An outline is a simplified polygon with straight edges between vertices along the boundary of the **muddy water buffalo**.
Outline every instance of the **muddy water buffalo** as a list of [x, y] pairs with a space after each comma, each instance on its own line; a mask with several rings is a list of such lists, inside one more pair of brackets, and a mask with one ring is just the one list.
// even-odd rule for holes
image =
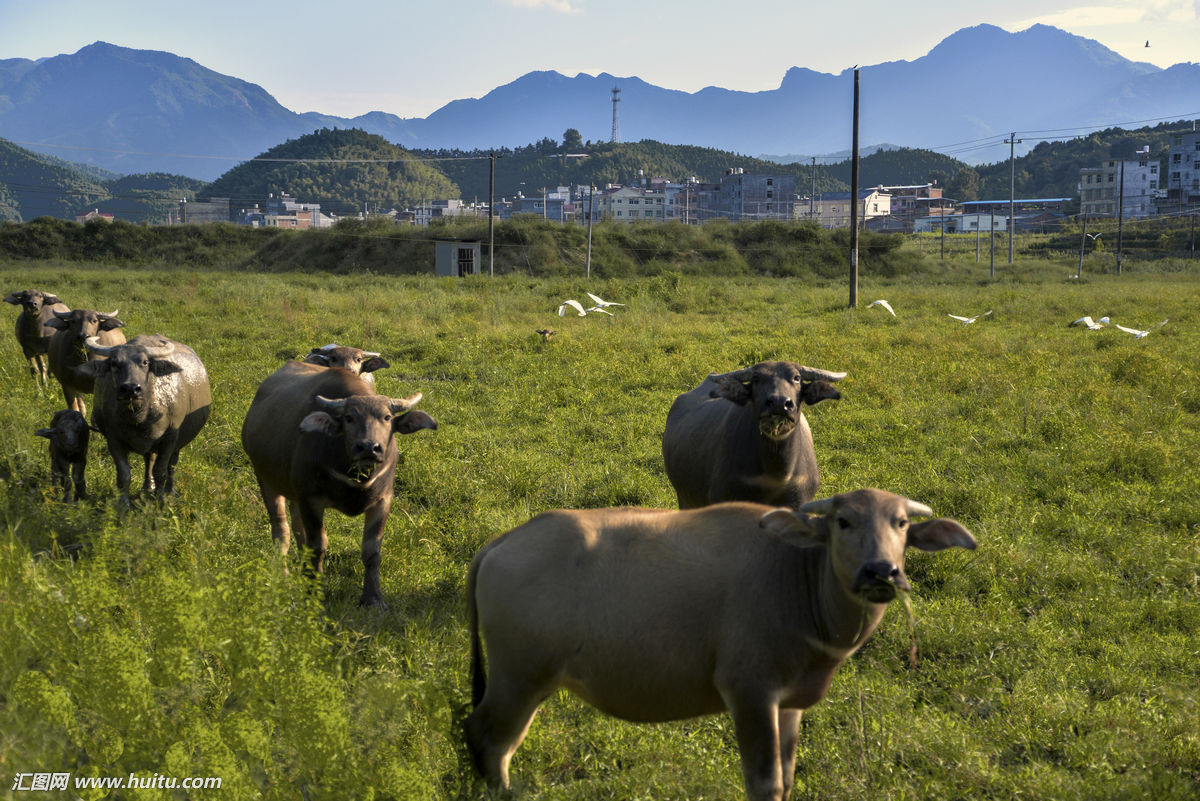
[[791, 789], [801, 713], [825, 697], [837, 670], [872, 634], [897, 591], [910, 589], [903, 569], [906, 546], [932, 552], [951, 547], [975, 548], [976, 540], [964, 527], [949, 518], [910, 523], [909, 517], [932, 515], [929, 508], [894, 494], [867, 489], [811, 503], [796, 511], [740, 501], [685, 511], [635, 509], [559, 510], [543, 514], [486, 545], [472, 561], [467, 584], [474, 711], [466, 719], [466, 739], [478, 769], [491, 785], [508, 786], [508, 762], [528, 730], [537, 707], [559, 687], [565, 687], [606, 714], [637, 722], [677, 720], [729, 710], [733, 719], [749, 799], [786, 799]]
[[131, 474], [129, 453], [139, 454], [145, 459], [144, 488], [161, 496], [175, 493], [174, 473], [181, 449], [194, 439], [209, 417], [211, 406], [210, 384], [205, 367], [190, 347], [160, 335], [138, 335], [127, 343], [106, 347], [95, 337], [87, 339], [86, 348], [104, 359], [84, 363], [76, 371], [95, 380], [95, 407], [92, 422], [104, 436], [115, 464], [118, 488], [123, 503], [128, 503]]
[[10, 293], [3, 301], [22, 307], [22, 312], [17, 316], [15, 327], [17, 340], [29, 365], [29, 371], [40, 387], [45, 387], [48, 381], [48, 371], [46, 355], [55, 329], [48, 324], [56, 312], [68, 312], [70, 308], [56, 296], [39, 290], [23, 290]]
[[677, 493], [680, 509], [695, 508], [723, 501], [742, 500], [794, 508], [814, 498], [820, 481], [811, 432], [801, 407], [841, 396], [831, 382], [841, 380], [847, 373], [822, 370], [778, 360], [729, 373], [711, 374], [696, 388], [677, 397], [668, 413], [663, 439], [663, 452], [667, 476]]
[[90, 437], [91, 427], [80, 412], [73, 410], [61, 410], [54, 414], [49, 427], [38, 429], [34, 435], [49, 439], [52, 480], [62, 487], [64, 503], [71, 501], [71, 492], [74, 487], [75, 501], [87, 498], [85, 478], [86, 460]]
[[378, 352], [369, 352], [355, 347], [341, 346], [335, 343], [318, 348], [313, 348], [303, 361], [307, 363], [331, 367], [340, 367], [358, 376], [375, 392], [375, 384], [374, 371], [391, 366]]
[[285, 510], [285, 500], [291, 504], [292, 520], [300, 544], [311, 549], [313, 571], [321, 573], [328, 542], [324, 524], [325, 509], [331, 507], [350, 516], [364, 515], [362, 550], [364, 581], [361, 605], [383, 605], [379, 574], [381, 543], [394, 492], [393, 482], [399, 453], [394, 434], [408, 434], [438, 427], [432, 416], [413, 408], [422, 395], [401, 399], [377, 395], [360, 378], [347, 370], [290, 361], [262, 382], [248, 410], [242, 430], [242, 442], [258, 479], [274, 538], [285, 555], [290, 548], [291, 532]]
[[91, 360], [101, 360], [105, 357], [94, 352], [90, 354], [85, 343], [94, 336], [100, 346], [120, 345], [127, 340], [119, 329], [126, 324], [117, 318], [117, 310], [108, 315], [94, 310], [79, 309], [64, 312], [56, 311], [47, 324], [56, 330], [50, 344], [48, 353], [50, 370], [60, 382], [67, 407], [78, 411], [86, 415], [86, 405], [82, 396], [93, 392], [94, 379], [91, 373], [75, 369]]

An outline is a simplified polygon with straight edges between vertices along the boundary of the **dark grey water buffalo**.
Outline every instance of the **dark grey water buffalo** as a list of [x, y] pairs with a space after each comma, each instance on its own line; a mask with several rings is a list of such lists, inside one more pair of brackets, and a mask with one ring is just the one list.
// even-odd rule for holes
[[354, 347], [343, 346], [333, 343], [318, 348], [313, 348], [303, 361], [307, 363], [331, 367], [339, 367], [359, 376], [374, 392], [375, 386], [374, 371], [391, 366], [378, 352], [370, 352]]
[[666, 473], [676, 491], [680, 509], [695, 508], [722, 501], [743, 500], [795, 508], [815, 497], [819, 479], [811, 432], [801, 408], [841, 396], [831, 382], [841, 380], [847, 373], [822, 370], [776, 360], [726, 374], [711, 374], [698, 387], [677, 397], [668, 413], [662, 444]]
[[493, 785], [508, 786], [508, 764], [542, 702], [562, 686], [609, 715], [636, 722], [677, 720], [729, 710], [733, 718], [748, 798], [779, 801], [791, 792], [801, 713], [825, 697], [838, 667], [871, 636], [897, 591], [910, 589], [903, 569], [906, 546], [932, 552], [951, 547], [975, 548], [975, 538], [950, 518], [909, 523], [910, 516], [931, 516], [931, 509], [900, 496], [868, 488], [790, 509], [742, 502], [726, 503], [688, 511], [636, 509], [559, 510], [543, 514], [486, 545], [472, 561], [467, 584], [474, 711], [466, 719], [466, 739], [480, 773]]
[[425, 412], [412, 409], [422, 395], [401, 399], [378, 395], [357, 376], [346, 370], [290, 361], [262, 382], [248, 410], [242, 430], [242, 442], [256, 473], [273, 535], [285, 555], [289, 551], [291, 536], [284, 501], [291, 501], [292, 523], [300, 543], [311, 550], [313, 571], [321, 573], [328, 542], [324, 524], [325, 509], [331, 507], [350, 516], [364, 515], [362, 550], [364, 581], [361, 605], [383, 604], [379, 576], [382, 539], [393, 497], [398, 448], [393, 435], [437, 428], [436, 421]]
[[92, 428], [80, 412], [73, 410], [60, 410], [54, 414], [49, 427], [39, 429], [34, 433], [49, 440], [52, 480], [62, 487], [64, 503], [70, 501], [73, 486], [75, 501], [87, 498], [85, 477], [86, 459]]
[[86, 405], [82, 396], [93, 392], [94, 379], [91, 373], [76, 369], [89, 361], [101, 360], [105, 357], [95, 353], [90, 353], [85, 343], [94, 336], [99, 345], [107, 347], [124, 343], [126, 339], [120, 329], [126, 324], [117, 318], [117, 311], [107, 314], [85, 309], [56, 311], [47, 324], [55, 330], [48, 352], [50, 370], [60, 382], [67, 407], [78, 411], [86, 415]]
[[70, 308], [55, 295], [36, 290], [23, 290], [10, 293], [3, 301], [23, 307], [15, 323], [16, 336], [29, 365], [29, 371], [40, 387], [45, 387], [48, 381], [48, 371], [46, 355], [55, 329], [48, 324], [56, 312], [68, 312]]
[[92, 421], [105, 438], [116, 467], [117, 485], [123, 501], [127, 503], [131, 476], [129, 453], [143, 455], [145, 462], [144, 490], [166, 495], [175, 493], [174, 473], [181, 449], [193, 440], [207, 421], [211, 410], [211, 395], [208, 375], [202, 362], [190, 347], [160, 335], [138, 335], [127, 343], [104, 347], [96, 337], [87, 340], [88, 351], [106, 358], [81, 365], [77, 372], [87, 374], [95, 380], [95, 407]]

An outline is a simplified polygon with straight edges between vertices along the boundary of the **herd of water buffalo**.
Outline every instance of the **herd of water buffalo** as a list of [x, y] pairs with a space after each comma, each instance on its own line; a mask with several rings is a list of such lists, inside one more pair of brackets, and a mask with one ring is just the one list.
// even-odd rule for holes
[[[975, 548], [975, 537], [955, 520], [933, 517], [930, 508], [899, 495], [867, 488], [815, 501], [820, 476], [804, 407], [841, 396], [834, 383], [847, 375], [776, 360], [709, 377], [676, 399], [666, 417], [663, 446], [665, 472], [678, 496], [680, 511], [631, 508], [548, 511], [483, 546], [470, 565], [467, 581], [473, 711], [466, 720], [466, 740], [478, 770], [491, 786], [509, 786], [509, 763], [544, 699], [563, 686], [604, 712], [633, 722], [674, 720], [728, 710], [733, 718], [748, 798], [780, 800], [790, 795], [801, 713], [824, 697], [839, 666], [871, 636], [891, 599], [910, 588], [904, 572], [905, 549]], [[261, 383], [247, 412], [240, 437], [260, 486], [274, 540], [286, 554], [293, 533], [311, 552], [311, 569], [320, 574], [327, 549], [324, 509], [364, 516], [362, 605], [382, 605], [379, 572], [382, 537], [392, 501], [397, 457], [395, 436], [438, 427], [432, 416], [413, 408], [422, 396], [392, 398], [376, 394], [372, 371], [389, 365], [379, 354], [331, 344], [285, 364]], [[131, 452], [145, 457], [145, 490], [170, 495], [180, 450], [195, 437], [208, 418], [211, 398], [205, 366], [190, 348], [158, 334], [124, 338], [117, 315], [70, 308], [53, 294], [24, 289], [4, 299], [22, 307], [15, 329], [33, 378], [45, 387], [51, 374], [60, 382], [67, 406], [36, 434], [50, 439], [51, 471], [66, 500], [87, 496], [82, 469], [90, 430], [103, 434], [116, 467], [118, 494], [128, 504]], [[84, 394], [94, 395], [93, 419], [87, 423]]]

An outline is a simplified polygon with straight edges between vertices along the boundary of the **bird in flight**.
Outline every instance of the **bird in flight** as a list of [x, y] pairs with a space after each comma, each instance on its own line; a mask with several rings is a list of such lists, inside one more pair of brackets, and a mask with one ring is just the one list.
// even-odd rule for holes
[[1113, 323], [1114, 326], [1120, 330], [1132, 335], [1137, 339], [1144, 338], [1152, 331], [1164, 325], [1168, 320], [1165, 319], [1146, 330], [1140, 330], [1123, 326], [1119, 324]]
[[[1089, 316], [1085, 316], [1070, 323], [1070, 326], [1082, 325], [1091, 330], [1098, 330], [1104, 327], [1102, 323], [1098, 323]], [[1108, 318], [1102, 318], [1106, 320]]]
[[626, 304], [607, 301], [590, 292], [585, 293], [596, 303], [596, 308], [601, 309], [610, 306], [623, 306]]
[[560, 317], [564, 316], [566, 309], [569, 307], [577, 311], [577, 316], [585, 316], [587, 313], [583, 307], [577, 300], [571, 299], [567, 299], [562, 302], [558, 308], [558, 314]]
[[965, 317], [952, 314], [947, 315], [965, 324], [971, 324], [981, 318], [992, 314], [992, 310], [988, 310], [987, 312], [971, 317]]
[[896, 315], [894, 310], [888, 301], [883, 299], [879, 299], [868, 305], [868, 308], [879, 306], [887, 310], [894, 318]]

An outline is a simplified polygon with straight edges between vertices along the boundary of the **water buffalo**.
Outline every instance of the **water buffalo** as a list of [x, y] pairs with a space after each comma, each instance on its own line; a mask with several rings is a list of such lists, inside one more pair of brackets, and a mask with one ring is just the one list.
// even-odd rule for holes
[[78, 411], [86, 415], [86, 405], [82, 396], [93, 392], [94, 380], [90, 372], [75, 369], [91, 360], [99, 360], [104, 357], [95, 352], [89, 354], [86, 344], [90, 338], [95, 337], [99, 345], [107, 347], [125, 343], [126, 338], [119, 329], [126, 324], [117, 318], [117, 310], [108, 315], [94, 310], [77, 309], [69, 311], [56, 311], [46, 324], [56, 330], [51, 340], [48, 353], [50, 370], [60, 382], [67, 407]]
[[375, 383], [373, 371], [391, 366], [378, 352], [370, 352], [357, 348], [332, 343], [318, 348], [313, 348], [304, 359], [305, 363], [316, 364], [329, 367], [339, 367], [345, 369], [358, 376], [375, 392]]
[[312, 550], [312, 571], [321, 573], [328, 542], [324, 524], [325, 509], [331, 507], [350, 516], [364, 515], [362, 550], [364, 581], [361, 605], [383, 605], [379, 574], [382, 539], [394, 492], [393, 482], [399, 454], [394, 435], [436, 428], [438, 423], [425, 412], [411, 409], [422, 398], [419, 393], [405, 400], [378, 395], [351, 371], [290, 361], [262, 382], [248, 410], [242, 430], [242, 444], [255, 470], [274, 538], [285, 555], [289, 550], [291, 534], [285, 511], [285, 500], [290, 502], [292, 522], [300, 544]]
[[562, 686], [609, 715], [636, 722], [677, 720], [729, 710], [733, 718], [748, 798], [782, 800], [791, 790], [801, 711], [823, 699], [839, 666], [871, 636], [897, 591], [910, 589], [904, 573], [905, 547], [934, 551], [955, 546], [974, 549], [975, 538], [950, 518], [909, 523], [910, 516], [932, 515], [930, 508], [893, 494], [869, 488], [806, 504], [796, 510], [736, 501], [688, 511], [636, 509], [559, 510], [543, 514], [486, 545], [472, 561], [467, 584], [474, 711], [466, 718], [466, 739], [478, 769], [491, 785], [508, 787], [508, 761], [526, 734], [538, 705]]
[[56, 296], [39, 290], [24, 290], [13, 292], [3, 299], [6, 303], [22, 306], [22, 311], [17, 317], [15, 327], [17, 339], [28, 362], [30, 372], [40, 387], [46, 386], [48, 379], [48, 370], [46, 356], [51, 338], [55, 333], [54, 328], [47, 323], [58, 312], [68, 312], [70, 308]]
[[77, 372], [90, 376], [95, 382], [95, 408], [92, 422], [104, 436], [115, 464], [117, 486], [124, 504], [128, 503], [131, 472], [128, 454], [135, 453], [145, 457], [144, 489], [162, 496], [175, 493], [174, 473], [181, 449], [194, 439], [209, 417], [211, 406], [210, 386], [205, 366], [190, 347], [160, 335], [138, 335], [127, 343], [105, 347], [96, 336], [86, 341], [87, 350], [105, 359], [90, 361], [77, 368]]
[[729, 373], [709, 375], [698, 387], [677, 397], [668, 413], [663, 439], [663, 452], [667, 476], [676, 491], [680, 509], [695, 508], [723, 501], [742, 500], [794, 508], [815, 498], [819, 477], [811, 432], [801, 407], [842, 396], [830, 382], [841, 380], [847, 374], [817, 369], [777, 360]]
[[85, 478], [86, 459], [92, 428], [80, 412], [73, 410], [60, 410], [53, 415], [50, 427], [38, 429], [34, 434], [49, 440], [52, 480], [62, 487], [64, 503], [71, 501], [72, 484], [76, 501], [87, 498]]

